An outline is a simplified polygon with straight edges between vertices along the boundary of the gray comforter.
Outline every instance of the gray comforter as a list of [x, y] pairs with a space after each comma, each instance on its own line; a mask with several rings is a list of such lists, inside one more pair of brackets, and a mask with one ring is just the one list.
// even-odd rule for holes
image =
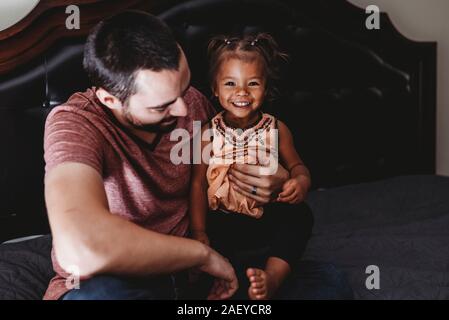
[[[314, 211], [316, 222], [313, 235], [305, 254], [306, 259], [331, 261], [345, 271], [358, 299], [449, 299], [449, 178], [434, 176], [406, 176], [370, 183], [348, 186], [322, 191], [313, 192], [309, 196], [308, 201]], [[368, 290], [365, 284], [366, 280], [372, 273], [366, 274], [366, 268], [371, 265], [378, 266], [380, 275], [379, 288]]]

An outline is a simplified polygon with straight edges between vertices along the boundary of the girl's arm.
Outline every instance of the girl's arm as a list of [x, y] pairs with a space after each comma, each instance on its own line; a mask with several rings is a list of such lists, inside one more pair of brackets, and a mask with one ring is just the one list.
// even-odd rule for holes
[[[206, 175], [208, 164], [203, 162], [202, 155], [203, 151], [210, 142], [211, 141], [202, 141], [203, 133], [210, 128], [209, 122], [202, 127], [201, 136], [201, 163], [193, 165], [191, 181], [190, 198], [189, 204], [190, 208], [190, 227], [193, 238], [209, 245], [209, 241], [206, 232], [206, 215], [208, 211], [208, 206], [207, 191], [208, 185]], [[192, 152], [198, 152], [196, 149]]]
[[304, 200], [307, 193], [311, 185], [311, 180], [309, 171], [298, 154], [295, 148], [292, 135], [287, 126], [282, 122], [278, 120], [279, 148], [279, 154], [282, 162], [290, 174], [290, 179], [285, 182], [283, 186], [283, 190], [279, 195], [278, 201], [293, 203], [298, 203]]

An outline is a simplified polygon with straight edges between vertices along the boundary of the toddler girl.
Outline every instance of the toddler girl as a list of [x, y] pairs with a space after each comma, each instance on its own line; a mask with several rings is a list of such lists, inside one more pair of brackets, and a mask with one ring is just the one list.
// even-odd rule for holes
[[[239, 278], [240, 286], [235, 298], [265, 299], [282, 296], [280, 291], [285, 280], [300, 257], [310, 236], [313, 220], [310, 210], [303, 201], [310, 185], [310, 174], [295, 149], [291, 132], [285, 124], [271, 115], [262, 112], [263, 105], [273, 98], [275, 91], [275, 82], [279, 77], [280, 64], [286, 59], [286, 55], [279, 51], [278, 46], [270, 35], [263, 33], [254, 36], [232, 37], [219, 36], [211, 40], [208, 49], [212, 90], [224, 110], [202, 127], [202, 136], [210, 136], [210, 140], [201, 142], [203, 154], [210, 148], [210, 159], [206, 162], [193, 166], [190, 208], [192, 237], [215, 248], [231, 261]], [[267, 174], [271, 170], [276, 170], [279, 157], [280, 163], [290, 172], [290, 178], [285, 182], [281, 191], [270, 203], [263, 205], [257, 201], [257, 188], [253, 186], [248, 193], [236, 192], [234, 181], [239, 175], [231, 169], [234, 163], [244, 163], [257, 165], [266, 171], [259, 174]]]

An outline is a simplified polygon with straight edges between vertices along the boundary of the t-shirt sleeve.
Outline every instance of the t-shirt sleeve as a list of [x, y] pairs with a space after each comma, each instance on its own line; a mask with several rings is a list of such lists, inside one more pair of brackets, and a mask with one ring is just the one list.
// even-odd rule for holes
[[93, 168], [102, 174], [103, 160], [103, 139], [100, 133], [91, 122], [82, 115], [74, 112], [64, 111], [59, 111], [49, 115], [45, 124], [44, 145], [45, 173], [47, 173], [59, 164], [69, 162], [75, 162], [85, 164]]
[[217, 112], [210, 101], [203, 95], [200, 91], [193, 87], [191, 87], [191, 99], [190, 103], [192, 104], [195, 109], [194, 118], [196, 120], [201, 120], [203, 123], [211, 119], [215, 116]]

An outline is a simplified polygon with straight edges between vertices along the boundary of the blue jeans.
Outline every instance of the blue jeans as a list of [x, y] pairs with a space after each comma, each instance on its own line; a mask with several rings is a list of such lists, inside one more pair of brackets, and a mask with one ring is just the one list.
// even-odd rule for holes
[[[73, 289], [66, 294], [60, 299], [67, 300], [144, 300], [187, 299], [192, 298], [188, 294], [180, 295], [179, 292], [187, 292], [181, 288], [185, 282], [176, 280], [183, 277], [166, 276], [162, 276], [154, 278], [134, 278], [102, 275], [80, 282], [80, 289]], [[353, 295], [352, 290], [345, 278], [344, 274], [333, 265], [328, 263], [311, 261], [301, 261], [293, 270], [291, 275], [279, 290], [276, 299], [291, 300], [340, 299], [353, 299]]]
[[145, 278], [125, 277], [106, 275], [100, 275], [80, 282], [80, 289], [73, 289], [60, 298], [63, 300], [172, 300], [177, 298], [174, 284], [172, 276], [162, 276], [151, 278]]

